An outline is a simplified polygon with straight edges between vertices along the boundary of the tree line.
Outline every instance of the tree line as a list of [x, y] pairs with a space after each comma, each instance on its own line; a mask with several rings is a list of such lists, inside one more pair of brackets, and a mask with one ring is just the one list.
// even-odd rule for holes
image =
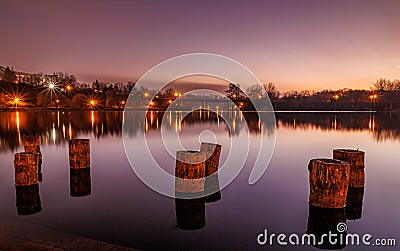
[[[109, 83], [96, 80], [90, 84], [77, 82], [77, 78], [73, 75], [60, 72], [49, 74], [38, 73], [30, 74], [16, 72], [11, 67], [0, 67], [0, 108], [21, 107], [53, 108], [94, 109], [123, 109], [128, 97], [135, 85], [135, 81]], [[381, 78], [373, 82], [370, 90], [359, 90], [347, 89], [315, 91], [309, 90], [295, 91], [295, 90], [283, 92], [279, 91], [275, 84], [271, 82], [262, 85], [253, 85], [245, 90], [241, 89], [239, 84], [229, 83], [225, 92], [226, 97], [230, 98], [241, 110], [255, 110], [254, 106], [251, 101], [263, 99], [268, 96], [275, 110], [400, 110], [400, 81]], [[182, 95], [181, 91], [170, 88], [159, 92], [141, 87], [136, 90], [143, 98], [155, 97], [151, 102], [151, 109], [165, 110], [174, 100]]]

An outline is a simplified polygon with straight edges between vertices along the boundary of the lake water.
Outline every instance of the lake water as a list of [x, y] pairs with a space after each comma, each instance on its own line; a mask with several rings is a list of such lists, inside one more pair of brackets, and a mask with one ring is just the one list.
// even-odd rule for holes
[[[256, 241], [257, 235], [267, 229], [269, 233], [302, 234], [309, 228], [318, 228], [318, 214], [308, 208], [309, 187], [307, 166], [310, 159], [318, 157], [332, 157], [332, 148], [358, 148], [366, 152], [366, 180], [362, 207], [355, 208], [356, 219], [347, 220], [348, 233], [370, 233], [376, 238], [395, 238], [400, 242], [400, 201], [398, 197], [400, 173], [399, 169], [400, 157], [400, 113], [350, 112], [285, 112], [276, 114], [276, 145], [274, 155], [266, 172], [256, 184], [249, 185], [248, 180], [257, 145], [251, 145], [249, 158], [243, 170], [231, 184], [222, 190], [214, 202], [194, 201], [176, 201], [155, 192], [142, 183], [132, 170], [125, 155], [122, 140], [122, 128], [123, 112], [82, 111], [70, 112], [9, 111], [0, 113], [0, 207], [1, 217], [45, 226], [58, 231], [70, 233], [106, 242], [143, 249], [214, 249], [237, 250], [255, 249], [278, 250], [310, 250], [315, 248], [300, 246], [259, 246]], [[37, 204], [37, 191], [17, 191], [14, 185], [14, 154], [23, 151], [22, 136], [35, 134], [41, 136], [43, 160], [42, 167], [42, 180], [38, 187], [41, 209], [36, 206], [27, 207], [35, 214], [19, 216], [16, 204], [17, 198], [31, 192], [31, 202]], [[221, 163], [227, 160], [230, 149], [231, 138], [241, 139], [247, 136], [243, 128], [236, 128], [230, 132], [226, 124], [213, 114], [204, 113], [200, 120], [200, 113], [178, 124], [172, 114], [166, 114], [168, 130], [178, 130], [183, 144], [189, 148], [197, 148], [200, 131], [212, 130], [218, 142], [222, 144]], [[146, 121], [132, 119], [131, 138], [135, 139], [138, 134], [145, 132], [152, 152], [157, 153], [157, 161], [167, 170], [173, 173], [175, 162], [165, 154], [162, 144], [157, 144], [160, 134], [162, 114], [154, 112]], [[68, 154], [68, 142], [70, 138], [91, 138], [91, 167], [81, 184], [71, 184]], [[253, 115], [236, 113], [230, 123], [245, 119], [249, 125], [249, 138], [256, 141], [260, 134], [260, 127], [269, 126], [259, 122]], [[197, 230], [182, 230], [179, 222], [190, 224]], [[344, 250], [365, 250], [365, 246], [347, 246]], [[71, 195], [71, 185], [77, 194]], [[397, 250], [394, 246], [384, 250]], [[273, 128], [268, 128], [266, 138]]]

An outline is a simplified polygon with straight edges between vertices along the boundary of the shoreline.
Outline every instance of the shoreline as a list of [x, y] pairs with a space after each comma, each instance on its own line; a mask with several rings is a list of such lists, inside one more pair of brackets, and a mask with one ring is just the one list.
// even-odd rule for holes
[[[105, 111], [103, 112], [112, 111], [125, 111], [125, 108], [96, 108], [98, 109], [85, 108], [45, 108], [0, 108], [0, 112], [21, 111], [60, 111], [64, 112], [79, 111]], [[343, 110], [273, 110], [273, 112], [284, 113], [284, 112], [293, 113], [299, 112], [312, 113], [336, 112], [340, 113], [353, 112], [400, 112], [400, 109], [388, 110], [348, 110]], [[150, 109], [146, 111], [167, 112], [165, 110], [157, 109]], [[257, 111], [251, 110], [240, 110], [243, 112], [255, 112]], [[135, 111], [144, 111], [146, 110], [132, 110]], [[204, 111], [209, 111], [206, 109], [201, 109]], [[268, 111], [259, 111], [262, 112], [270, 112]], [[219, 112], [227, 112], [222, 110]], [[187, 111], [186, 109], [181, 111]], [[200, 110], [194, 110], [198, 112]], [[190, 112], [192, 110], [187, 110]]]

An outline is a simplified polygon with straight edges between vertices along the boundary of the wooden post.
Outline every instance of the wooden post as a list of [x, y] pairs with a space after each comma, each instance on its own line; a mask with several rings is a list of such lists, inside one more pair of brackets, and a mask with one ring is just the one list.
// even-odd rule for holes
[[308, 167], [309, 171], [309, 177], [310, 189], [309, 204], [316, 206], [327, 208], [341, 208], [345, 207], [349, 181], [350, 167], [348, 163], [343, 161], [332, 159], [311, 159]]
[[15, 185], [18, 186], [26, 186], [36, 184], [38, 183], [38, 169], [40, 158], [39, 154], [35, 153], [28, 152], [23, 152], [21, 153], [16, 153], [15, 156], [14, 164], [15, 172]]
[[70, 172], [70, 195], [73, 197], [79, 197], [86, 196], [91, 194], [91, 185], [90, 168], [78, 169], [72, 169], [71, 167]]
[[17, 214], [20, 215], [29, 215], [41, 212], [42, 208], [41, 209], [41, 204], [39, 191], [39, 187], [38, 183], [33, 185], [25, 186], [16, 186], [16, 200]]
[[27, 152], [37, 153], [40, 154], [40, 161], [42, 158], [42, 156], [40, 148], [41, 140], [40, 141], [40, 136], [28, 136], [24, 135], [23, 137], [24, 147], [24, 151]]
[[[340, 223], [345, 223], [346, 219], [345, 208], [323, 208], [309, 205], [309, 213], [307, 227], [307, 234], [313, 234], [316, 238], [316, 244], [312, 246], [322, 249], [343, 249], [346, 245], [346, 239], [347, 231], [339, 232], [337, 225]], [[334, 240], [338, 240], [336, 244], [329, 243], [329, 239], [327, 236], [323, 239], [323, 243], [318, 243], [322, 240], [322, 235], [328, 235], [330, 231], [331, 232], [338, 235]], [[342, 235], [343, 242], [341, 244], [339, 234]]]
[[182, 193], [199, 193], [204, 191], [205, 175], [205, 153], [198, 152], [194, 151], [177, 151], [176, 155], [175, 182], [175, 191]]
[[206, 169], [205, 188], [204, 187], [205, 194], [209, 194], [204, 198], [206, 202], [210, 203], [211, 202], [215, 202], [221, 199], [221, 195], [219, 185], [218, 172], [220, 155], [221, 151], [221, 145], [212, 143], [208, 143], [202, 142], [200, 147], [200, 151], [206, 154], [206, 160], [205, 167]]
[[220, 154], [221, 152], [221, 145], [217, 144], [210, 143], [206, 143], [202, 142], [200, 148], [200, 152], [205, 153], [206, 155], [206, 176], [208, 176], [218, 171]]
[[365, 167], [364, 162], [365, 154], [364, 152], [359, 150], [345, 149], [334, 149], [333, 152], [333, 158], [336, 159], [348, 162], [350, 165], [350, 175], [349, 186], [352, 187], [363, 187], [365, 182], [365, 178], [364, 171]]
[[202, 198], [194, 199], [182, 199], [176, 198], [175, 200], [177, 227], [184, 230], [192, 230], [199, 229], [205, 226], [206, 222], [205, 217], [205, 203]]
[[204, 197], [205, 202], [209, 203], [219, 201], [221, 198], [221, 194], [219, 184], [218, 172], [210, 176], [207, 176], [205, 179], [205, 184], [204, 193], [207, 194], [209, 194]]
[[90, 140], [88, 139], [71, 139], [69, 142], [69, 152], [70, 168], [75, 169], [90, 168]]
[[42, 162], [43, 161], [39, 160], [38, 169], [38, 181], [41, 182], [42, 182], [43, 178], [42, 170], [41, 165], [42, 167]]
[[361, 219], [362, 215], [363, 200], [364, 192], [364, 187], [349, 187], [346, 203], [346, 218], [349, 220], [354, 220]]

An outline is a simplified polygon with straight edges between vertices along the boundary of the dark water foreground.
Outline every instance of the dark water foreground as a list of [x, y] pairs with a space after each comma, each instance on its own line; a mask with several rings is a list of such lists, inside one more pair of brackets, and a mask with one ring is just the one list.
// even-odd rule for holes
[[[125, 156], [121, 135], [121, 126], [124, 116], [122, 112], [0, 112], [0, 199], [0, 214], [3, 227], [0, 236], [9, 236], [8, 241], [21, 244], [26, 233], [34, 234], [31, 239], [46, 240], [47, 233], [26, 228], [21, 225], [36, 226], [60, 233], [69, 233], [56, 238], [70, 240], [69, 235], [97, 241], [101, 245], [106, 242], [121, 246], [143, 249], [222, 249], [235, 250], [256, 249], [279, 250], [313, 250], [308, 246], [259, 246], [256, 237], [266, 229], [269, 233], [302, 234], [310, 230], [320, 231], [324, 226], [319, 219], [336, 220], [320, 211], [309, 208], [307, 203], [309, 190], [307, 165], [310, 158], [332, 157], [332, 149], [346, 147], [363, 149], [366, 153], [366, 185], [362, 194], [363, 204], [357, 203], [361, 193], [354, 195], [355, 201], [352, 208], [336, 214], [342, 219], [347, 217], [348, 233], [369, 233], [377, 238], [397, 238], [400, 231], [400, 202], [397, 198], [400, 187], [399, 179], [400, 113], [277, 113], [277, 138], [274, 155], [265, 175], [253, 186], [247, 184], [252, 162], [256, 157], [257, 144], [251, 146], [248, 161], [240, 175], [213, 200], [209, 202], [186, 203], [157, 194], [142, 183], [133, 172]], [[179, 131], [182, 142], [186, 147], [197, 148], [199, 132], [206, 129], [213, 131], [218, 141], [222, 145], [221, 164], [227, 159], [230, 151], [229, 143], [232, 138], [244, 140], [247, 135], [239, 122], [246, 120], [249, 126], [249, 138], [256, 140], [260, 137], [261, 127], [265, 127], [265, 138], [275, 129], [268, 123], [259, 123], [256, 116], [232, 114], [226, 123], [213, 114], [196, 114], [187, 118], [181, 123], [176, 123], [179, 114], [165, 114], [166, 129]], [[42, 169], [42, 179], [37, 188], [21, 194], [14, 185], [13, 154], [23, 150], [22, 137], [25, 133], [41, 135], [43, 160]], [[164, 114], [154, 112], [144, 121], [131, 116], [131, 139], [145, 132], [153, 152], [166, 170], [173, 172], [175, 161], [166, 154], [161, 144], [154, 144], [160, 136], [161, 121]], [[78, 179], [69, 171], [68, 154], [68, 138], [91, 138], [91, 172], [78, 176], [84, 178]], [[34, 209], [40, 202], [40, 209], [31, 214], [18, 215], [17, 200]], [[365, 246], [346, 246], [345, 250], [365, 250]], [[179, 223], [197, 230], [184, 230]], [[397, 250], [394, 246], [384, 250]], [[227, 123], [234, 130], [228, 131]], [[7, 229], [13, 229], [12, 235]]]

